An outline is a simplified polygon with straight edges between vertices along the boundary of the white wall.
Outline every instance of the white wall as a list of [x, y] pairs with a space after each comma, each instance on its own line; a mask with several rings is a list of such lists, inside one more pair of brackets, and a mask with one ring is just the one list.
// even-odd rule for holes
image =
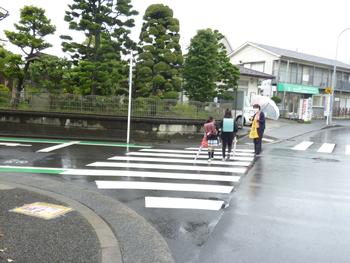
[[249, 45], [247, 45], [239, 51], [237, 53], [233, 53], [233, 54], [230, 59], [232, 63], [236, 65], [239, 64], [253, 62], [260, 62], [265, 61], [264, 73], [271, 74], [273, 73], [273, 61], [279, 59], [278, 57], [271, 54], [262, 50]]
[[242, 76], [241, 74], [240, 78], [240, 82], [238, 86], [238, 89], [244, 91], [244, 94], [248, 99], [250, 101], [252, 95], [258, 95], [258, 79], [246, 76]]

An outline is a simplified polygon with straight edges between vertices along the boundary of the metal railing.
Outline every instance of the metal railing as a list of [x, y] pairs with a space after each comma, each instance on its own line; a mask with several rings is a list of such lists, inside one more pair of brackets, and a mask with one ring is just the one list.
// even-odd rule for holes
[[[26, 93], [25, 95], [21, 94], [19, 103], [16, 109], [20, 110], [69, 113], [92, 114], [118, 116], [127, 116], [128, 110], [128, 98], [121, 96], [85, 96], [69, 94], [32, 93], [31, 93]], [[225, 108], [232, 108], [234, 104], [230, 103], [198, 102], [194, 101], [182, 102], [178, 100], [168, 100], [156, 98], [134, 98], [132, 101], [132, 117], [174, 118], [189, 119], [207, 119], [209, 115], [218, 118], [222, 118]], [[13, 109], [11, 94], [7, 93], [0, 93], [0, 109]]]

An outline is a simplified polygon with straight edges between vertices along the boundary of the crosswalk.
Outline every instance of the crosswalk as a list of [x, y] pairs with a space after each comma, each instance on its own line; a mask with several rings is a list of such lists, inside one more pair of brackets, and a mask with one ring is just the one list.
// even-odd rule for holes
[[335, 149], [338, 149], [338, 154], [350, 155], [350, 144], [348, 145], [341, 145], [333, 143], [316, 143], [312, 141], [302, 141], [296, 145], [291, 148], [292, 150], [297, 151], [309, 151], [314, 152], [327, 154], [331, 154], [335, 152]]
[[97, 188], [103, 190], [128, 191], [141, 191], [144, 196], [144, 208], [171, 209], [219, 210], [225, 207], [229, 199], [230, 195], [241, 178], [252, 166], [254, 159], [253, 149], [243, 148], [236, 149], [235, 154], [227, 161], [222, 161], [222, 154], [219, 150], [215, 152], [215, 157], [213, 161], [209, 163], [206, 159], [207, 153], [206, 149], [202, 149], [197, 160], [193, 160], [198, 152], [199, 148], [173, 149], [165, 149], [143, 148], [135, 151], [128, 152], [123, 155], [113, 156], [109, 157], [106, 161], [102, 160], [87, 164], [86, 165], [90, 169], [68, 169], [61, 174], [72, 175], [78, 175], [93, 176]]

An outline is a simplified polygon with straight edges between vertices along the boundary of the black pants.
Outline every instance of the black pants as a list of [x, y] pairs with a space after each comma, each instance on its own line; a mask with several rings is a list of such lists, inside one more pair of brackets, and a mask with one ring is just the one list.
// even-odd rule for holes
[[223, 132], [222, 135], [222, 157], [225, 158], [226, 154], [225, 155], [226, 149], [227, 145], [228, 147], [228, 153], [230, 153], [232, 149], [232, 144], [234, 136], [234, 133], [232, 132]]
[[262, 140], [264, 132], [264, 129], [257, 129], [257, 133], [258, 131], [259, 138], [254, 139], [254, 144], [255, 154], [260, 154], [262, 150]]

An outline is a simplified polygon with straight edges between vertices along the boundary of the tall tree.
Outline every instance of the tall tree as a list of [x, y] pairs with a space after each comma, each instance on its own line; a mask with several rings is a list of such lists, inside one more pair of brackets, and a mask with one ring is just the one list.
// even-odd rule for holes
[[[103, 90], [105, 85], [102, 83], [110, 82], [111, 79], [101, 71], [110, 65], [107, 64], [113, 61], [113, 65], [119, 68], [126, 67], [126, 63], [122, 62], [122, 55], [127, 53], [130, 48], [136, 49], [136, 44], [129, 38], [130, 30], [134, 25], [134, 19], [131, 17], [138, 14], [133, 8], [130, 0], [74, 0], [73, 4], [68, 6], [70, 10], [66, 12], [65, 20], [69, 23], [70, 29], [83, 32], [87, 39], [82, 43], [76, 42], [69, 36], [60, 36], [64, 40], [62, 44], [64, 51], [69, 53], [77, 65], [80, 59], [83, 64], [79, 66], [83, 71], [82, 74], [89, 73], [90, 78], [85, 84], [84, 94], [87, 90], [91, 94], [102, 94], [107, 92]], [[119, 82], [124, 82], [126, 76], [122, 77], [118, 75]], [[93, 72], [86, 72], [87, 67]], [[116, 80], [115, 75], [113, 80]]]
[[44, 37], [55, 32], [55, 26], [51, 24], [51, 20], [46, 17], [44, 9], [33, 6], [24, 6], [20, 11], [20, 20], [18, 24], [14, 24], [17, 31], [9, 31], [5, 30], [5, 34], [11, 43], [19, 47], [27, 57], [24, 65], [23, 72], [22, 76], [18, 79], [16, 97], [15, 104], [18, 102], [19, 96], [23, 88], [24, 81], [27, 76], [32, 56], [33, 58], [34, 53], [39, 52], [47, 48], [53, 46], [44, 40]]
[[212, 101], [214, 97], [221, 96], [227, 96], [228, 91], [236, 87], [239, 76], [238, 68], [231, 64], [227, 56], [227, 52], [224, 46], [220, 41], [224, 36], [216, 30], [206, 29], [204, 30], [199, 30], [195, 36], [191, 40], [189, 50], [186, 56], [183, 72], [184, 80], [184, 90], [191, 100], [206, 101]]
[[[21, 56], [21, 55], [11, 53], [11, 52], [7, 50], [2, 46], [0, 44], [0, 75], [5, 78], [5, 83], [9, 81], [9, 80], [16, 81], [20, 78], [23, 76], [22, 67], [23, 62]], [[11, 88], [13, 87], [8, 87]]]
[[179, 29], [179, 20], [173, 17], [173, 12], [168, 6], [160, 4], [155, 4], [148, 7], [143, 17], [144, 21], [140, 36], [140, 47], [137, 68], [137, 94], [141, 96], [158, 95], [162, 96], [169, 92], [180, 91], [181, 86], [180, 69], [183, 63], [183, 58], [179, 42], [180, 38]]
[[71, 63], [65, 59], [49, 55], [43, 55], [37, 59], [32, 63], [29, 71], [29, 75], [31, 82], [33, 86], [41, 91], [48, 92], [53, 94], [62, 93], [64, 90], [65, 86], [69, 73], [71, 69]]

